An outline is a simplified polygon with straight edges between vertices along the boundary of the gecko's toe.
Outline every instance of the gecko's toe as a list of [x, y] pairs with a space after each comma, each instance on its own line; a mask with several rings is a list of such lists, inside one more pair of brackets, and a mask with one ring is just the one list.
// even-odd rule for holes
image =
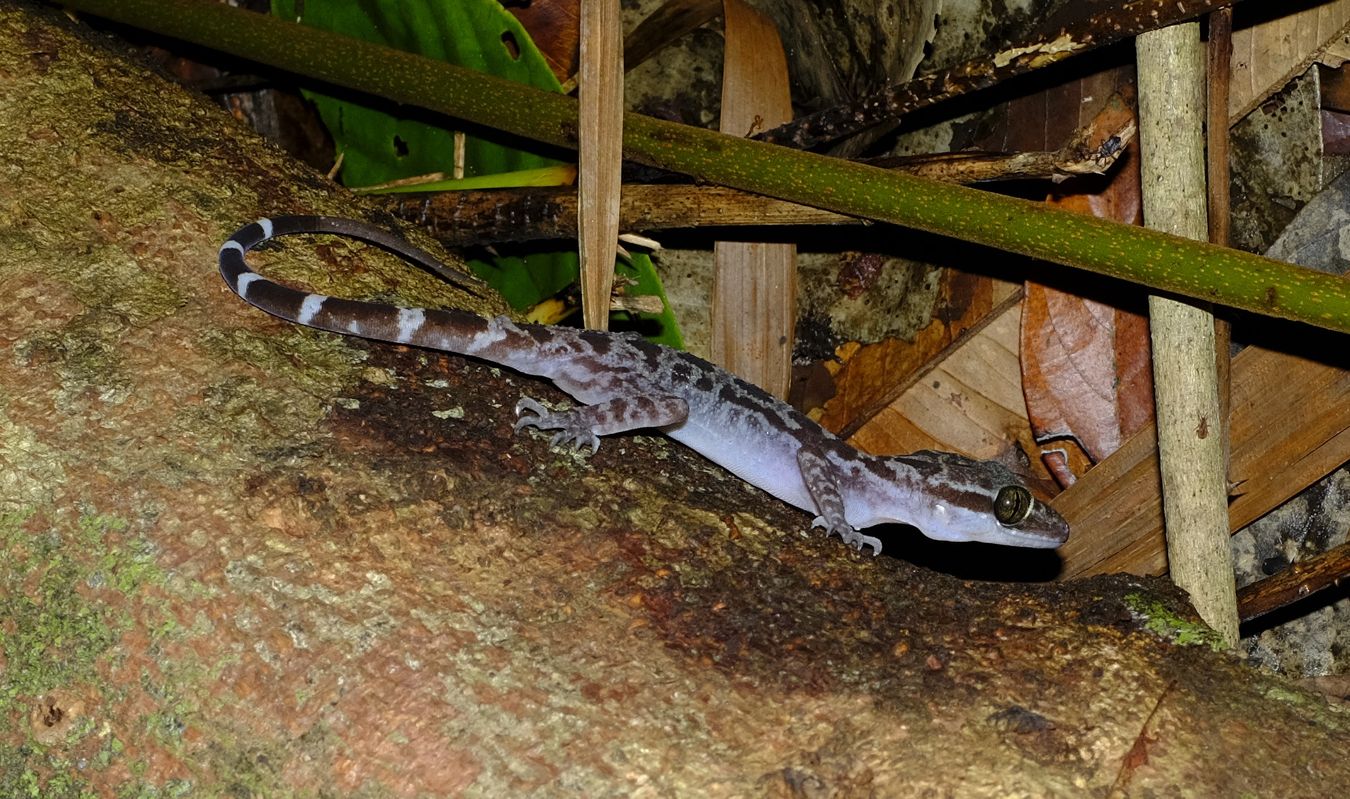
[[852, 548], [860, 553], [864, 552], [866, 548], [871, 548], [874, 557], [880, 553], [881, 549], [881, 543], [879, 539], [875, 537], [864, 535], [855, 530], [850, 530], [848, 534], [844, 536], [845, 542]]
[[812, 529], [822, 529], [827, 539], [833, 535], [838, 534], [843, 538], [843, 534], [833, 525], [828, 522], [823, 516], [816, 516], [811, 525]]
[[[517, 403], [514, 410], [516, 416], [520, 418], [525, 411], [533, 414], [537, 417], [542, 418], [549, 415], [549, 411], [536, 401], [529, 397], [521, 397]], [[518, 422], [517, 428], [520, 426]]]
[[550, 438], [550, 447], [557, 448], [566, 447], [578, 451], [589, 448], [592, 455], [599, 449], [599, 438], [591, 431], [585, 428], [563, 427]]
[[882, 544], [878, 538], [865, 535], [851, 528], [845, 527], [837, 527], [828, 525], [818, 518], [812, 527], [825, 527], [827, 537], [837, 534], [848, 547], [861, 553], [870, 548], [874, 557], [880, 554]]
[[831, 524], [822, 517], [818, 516], [813, 520], [812, 527], [824, 529], [826, 538], [837, 535], [845, 545], [861, 553], [866, 547], [871, 547], [874, 556], [880, 552], [881, 542], [877, 538], [864, 535], [845, 524]]

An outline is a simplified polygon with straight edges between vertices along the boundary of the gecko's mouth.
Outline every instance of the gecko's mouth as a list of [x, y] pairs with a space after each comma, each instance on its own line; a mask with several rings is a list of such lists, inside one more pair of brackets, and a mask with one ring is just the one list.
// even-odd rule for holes
[[1025, 548], [1054, 549], [1066, 542], [1070, 533], [1068, 523], [1053, 509], [1038, 500], [1032, 500], [1029, 508], [1013, 515], [1017, 520], [1014, 524], [999, 520], [996, 514], [982, 504], [976, 507], [949, 502], [933, 502], [926, 508], [927, 518], [919, 520], [904, 520], [899, 523], [909, 523], [916, 527], [928, 538], [940, 541], [962, 542], [966, 541]]
[[1031, 532], [1009, 528], [1005, 528], [1002, 533], [1002, 540], [995, 543], [1009, 544], [1026, 548], [1053, 549], [1063, 544], [1068, 539], [1068, 532], [1066, 528], [1062, 534], [1056, 533], [1050, 534], [1038, 532]]
[[1033, 529], [1025, 529], [999, 524], [968, 527], [935, 524], [927, 527], [909, 522], [896, 520], [877, 520], [881, 523], [899, 524], [915, 528], [927, 538], [937, 541], [957, 543], [967, 542], [1036, 549], [1054, 549], [1062, 545], [1068, 538], [1069, 532], [1066, 524], [1057, 517], [1053, 520], [1045, 520]]
[[1022, 547], [1050, 549], [1057, 548], [1068, 540], [1070, 530], [1068, 524], [1056, 511], [1037, 501], [1034, 509], [1023, 522], [1016, 526], [1000, 524], [995, 543], [1004, 543]]

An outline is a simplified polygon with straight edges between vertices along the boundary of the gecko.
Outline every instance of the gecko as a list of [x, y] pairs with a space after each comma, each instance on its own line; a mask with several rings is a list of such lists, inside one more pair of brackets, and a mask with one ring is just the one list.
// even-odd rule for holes
[[270, 280], [248, 266], [246, 252], [275, 237], [296, 234], [333, 234], [371, 242], [444, 277], [461, 282], [469, 278], [389, 230], [354, 220], [320, 216], [285, 216], [258, 220], [239, 229], [218, 249], [219, 270], [228, 287], [247, 303], [288, 322], [335, 333], [465, 355], [549, 380], [581, 405], [554, 412], [528, 396], [518, 400], [514, 429], [553, 431], [551, 444], [597, 451], [602, 436], [644, 429], [658, 430], [765, 492], [814, 516], [812, 524], [856, 550], [882, 551], [881, 539], [861, 532], [882, 523], [909, 524], [936, 541], [979, 542], [1034, 548], [1055, 548], [1067, 540], [1069, 524], [1003, 464], [927, 449], [907, 455], [877, 456], [855, 449], [782, 400], [697, 356], [648, 341], [636, 334], [517, 323], [504, 316], [490, 318], [463, 310], [404, 307], [307, 293]]

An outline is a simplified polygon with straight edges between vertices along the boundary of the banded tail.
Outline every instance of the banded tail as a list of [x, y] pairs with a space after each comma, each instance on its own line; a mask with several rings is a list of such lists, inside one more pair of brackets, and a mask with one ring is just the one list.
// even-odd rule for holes
[[244, 258], [248, 251], [275, 237], [296, 234], [331, 234], [357, 238], [382, 247], [455, 283], [465, 286], [471, 279], [389, 231], [355, 220], [316, 216], [286, 216], [269, 219], [265, 218], [241, 227], [219, 249], [219, 270], [226, 283], [241, 299], [270, 314], [298, 324], [331, 332], [473, 355], [511, 366], [511, 351], [519, 351], [517, 336], [527, 335], [506, 318], [488, 319], [471, 312], [400, 307], [386, 304], [351, 300], [297, 290], [273, 281], [253, 270]]

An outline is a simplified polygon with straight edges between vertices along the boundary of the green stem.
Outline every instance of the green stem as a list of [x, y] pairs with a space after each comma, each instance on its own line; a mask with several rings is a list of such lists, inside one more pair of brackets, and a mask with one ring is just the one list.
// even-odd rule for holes
[[[1043, 205], [628, 113], [625, 117], [624, 152], [627, 158], [716, 183], [842, 213], [915, 228], [1106, 275], [1204, 301], [1350, 333], [1350, 280], [1246, 253], [1053, 208]], [[576, 149], [578, 117], [576, 101], [466, 69], [204, 0], [63, 0], [68, 7], [211, 48], [325, 82], [431, 110], [538, 141]]]

